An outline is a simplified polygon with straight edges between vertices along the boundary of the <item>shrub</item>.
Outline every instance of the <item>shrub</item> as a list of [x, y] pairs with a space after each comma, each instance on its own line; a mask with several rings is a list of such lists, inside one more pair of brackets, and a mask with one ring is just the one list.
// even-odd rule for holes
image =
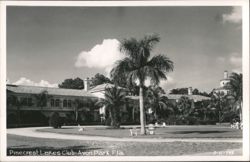
[[63, 124], [63, 119], [60, 117], [58, 112], [54, 112], [50, 118], [49, 125], [50, 123], [50, 127], [51, 126], [54, 128], [60, 128]]

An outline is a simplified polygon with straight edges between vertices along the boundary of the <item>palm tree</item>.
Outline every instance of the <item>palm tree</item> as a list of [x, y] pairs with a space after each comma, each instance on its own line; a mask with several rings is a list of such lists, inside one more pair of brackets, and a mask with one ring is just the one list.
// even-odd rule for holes
[[40, 93], [35, 95], [35, 97], [37, 102], [37, 106], [41, 108], [41, 110], [44, 109], [42, 108], [47, 106], [48, 99], [52, 96], [48, 95], [48, 91], [45, 90]]
[[149, 105], [152, 109], [153, 108], [155, 120], [156, 119], [157, 121], [158, 117], [159, 116], [163, 116], [161, 115], [163, 111], [172, 111], [174, 110], [170, 107], [169, 106], [169, 101], [167, 97], [162, 95], [166, 93], [164, 91], [161, 87], [157, 86], [150, 86], [147, 90], [146, 97], [149, 103]]
[[177, 104], [178, 109], [180, 114], [181, 119], [184, 119], [190, 115], [193, 111], [192, 106], [192, 102], [188, 97], [184, 96], [182, 96], [179, 100]]
[[220, 124], [224, 119], [227, 114], [231, 112], [230, 101], [230, 96], [228, 95], [223, 94], [225, 93], [219, 92], [214, 92], [213, 96], [212, 96], [210, 101], [209, 108], [213, 110], [214, 109], [218, 114], [218, 118]]
[[230, 86], [232, 92], [231, 96], [232, 95], [235, 101], [235, 104], [236, 108], [239, 112], [240, 121], [242, 121], [242, 104], [243, 98], [242, 100], [243, 96], [242, 98], [243, 93], [242, 88], [242, 75], [241, 73], [239, 74], [233, 72], [230, 76], [229, 78], [230, 78], [229, 86]]
[[115, 86], [115, 87], [110, 88], [106, 88], [105, 91], [105, 95], [104, 93], [105, 98], [100, 100], [97, 104], [101, 106], [105, 106], [106, 110], [107, 111], [108, 111], [110, 116], [111, 122], [111, 126], [114, 128], [119, 128], [120, 126], [120, 110], [121, 106], [125, 104], [125, 92], [121, 89]]
[[141, 130], [141, 134], [145, 134], [145, 120], [144, 97], [144, 91], [143, 87], [145, 86], [145, 81], [148, 77], [153, 85], [158, 85], [161, 79], [167, 79], [166, 73], [173, 70], [173, 63], [170, 59], [163, 55], [158, 55], [151, 58], [150, 57], [151, 52], [156, 43], [160, 42], [160, 37], [157, 35], [149, 35], [140, 40], [136, 40], [135, 38], [127, 39], [121, 42], [120, 49], [127, 56], [123, 59], [118, 61], [115, 66], [111, 71], [111, 78], [114, 80], [119, 80], [119, 76], [125, 75], [128, 83], [133, 83], [137, 81], [139, 82], [139, 94], [140, 116]]

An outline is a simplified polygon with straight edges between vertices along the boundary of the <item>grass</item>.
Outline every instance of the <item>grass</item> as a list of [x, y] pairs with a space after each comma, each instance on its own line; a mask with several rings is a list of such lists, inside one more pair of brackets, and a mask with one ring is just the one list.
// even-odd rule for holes
[[[79, 132], [77, 127], [63, 127], [59, 129], [49, 128], [37, 129], [37, 131], [46, 132], [58, 133], [65, 134], [86, 135], [91, 136], [98, 136], [115, 137], [119, 138], [123, 137], [138, 138], [242, 138], [242, 130], [234, 129], [218, 126], [210, 125], [212, 126], [205, 125], [207, 126], [171, 126], [164, 128], [156, 128], [155, 133], [155, 135], [151, 135], [143, 136], [140, 135], [136, 137], [130, 137], [130, 133], [129, 128], [115, 129], [108, 129], [105, 127], [85, 127], [84, 130]], [[139, 134], [139, 130], [138, 128], [138, 132]]]
[[[235, 149], [242, 148], [242, 143], [225, 143], [221, 142], [217, 143], [201, 142], [167, 142], [157, 143], [152, 142], [148, 143], [138, 142], [121, 142], [89, 141], [67, 140], [39, 138], [28, 137], [12, 135], [7, 134], [7, 154], [10, 156], [15, 154], [20, 156], [21, 155], [31, 155], [35, 156], [52, 155], [59, 155], [68, 156], [72, 155], [76, 156], [79, 155], [104, 156], [108, 155], [119, 156], [173, 156], [190, 155], [194, 154], [207, 152], [222, 151], [228, 149]], [[33, 150], [33, 154], [29, 152]]]

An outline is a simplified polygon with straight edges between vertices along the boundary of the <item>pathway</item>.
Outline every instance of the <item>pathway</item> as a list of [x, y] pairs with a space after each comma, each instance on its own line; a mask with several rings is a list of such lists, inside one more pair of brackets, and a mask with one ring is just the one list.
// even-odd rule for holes
[[184, 142], [233, 142], [242, 143], [242, 139], [240, 138], [166, 138], [162, 139], [158, 138], [121, 138], [109, 137], [93, 136], [79, 135], [63, 134], [47, 132], [39, 132], [35, 130], [37, 129], [46, 128], [48, 127], [33, 127], [31, 128], [19, 128], [7, 129], [7, 134], [11, 134], [15, 135], [31, 137], [40, 138], [60, 139], [75, 140], [84, 140], [103, 141], [115, 141], [134, 142], [177, 142], [175, 141]]

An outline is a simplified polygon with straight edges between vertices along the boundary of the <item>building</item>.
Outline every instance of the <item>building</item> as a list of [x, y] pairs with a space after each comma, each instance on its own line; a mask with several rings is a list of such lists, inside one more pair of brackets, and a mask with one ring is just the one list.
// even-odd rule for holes
[[[15, 127], [19, 125], [26, 126], [33, 125], [48, 125], [49, 118], [54, 112], [58, 112], [60, 117], [65, 118], [67, 123], [71, 124], [75, 122], [77, 117], [78, 122], [82, 124], [101, 124], [104, 119], [105, 121], [105, 107], [99, 107], [95, 104], [99, 99], [104, 98], [105, 89], [113, 87], [115, 85], [107, 83], [99, 85], [95, 87], [90, 88], [90, 81], [88, 78], [84, 80], [84, 90], [67, 89], [59, 88], [39, 87], [35, 86], [13, 85], [7, 85], [7, 125], [10, 127]], [[127, 97], [128, 102], [121, 110], [122, 122], [135, 121], [135, 113], [139, 114], [139, 112], [134, 110], [135, 108], [133, 100]], [[132, 111], [128, 110], [131, 109]]]
[[231, 92], [229, 84], [230, 80], [228, 75], [228, 71], [224, 71], [224, 75], [223, 79], [220, 80], [220, 85], [219, 87], [214, 89], [213, 92], [214, 93], [219, 93], [225, 95], [231, 94], [229, 93]]

